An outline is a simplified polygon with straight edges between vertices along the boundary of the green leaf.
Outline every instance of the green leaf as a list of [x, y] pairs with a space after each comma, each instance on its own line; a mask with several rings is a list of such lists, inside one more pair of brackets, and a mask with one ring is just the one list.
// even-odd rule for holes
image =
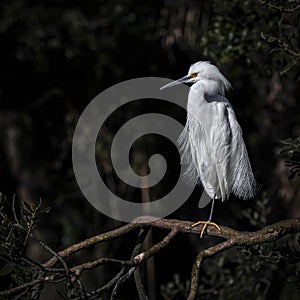
[[275, 42], [277, 40], [279, 39], [273, 36], [269, 36], [265, 35], [262, 31], [261, 33], [261, 38], [265, 40], [270, 43]]
[[279, 142], [285, 145], [294, 146], [296, 145], [299, 139], [300, 138], [294, 138], [296, 139], [292, 138], [290, 138], [283, 140], [279, 140]]
[[15, 273], [11, 275], [11, 277], [16, 283], [20, 285], [24, 283], [24, 279], [18, 274]]
[[289, 276], [286, 280], [288, 281], [286, 282], [295, 283], [298, 281], [298, 278], [295, 276]]
[[4, 276], [10, 273], [13, 269], [11, 265], [10, 264], [9, 264], [4, 265], [0, 270], [0, 276]]
[[288, 72], [297, 64], [298, 60], [298, 58], [295, 59], [291, 61], [281, 70], [280, 75], [282, 75]]
[[51, 209], [51, 207], [49, 206], [44, 208], [39, 212], [44, 213], [49, 213]]

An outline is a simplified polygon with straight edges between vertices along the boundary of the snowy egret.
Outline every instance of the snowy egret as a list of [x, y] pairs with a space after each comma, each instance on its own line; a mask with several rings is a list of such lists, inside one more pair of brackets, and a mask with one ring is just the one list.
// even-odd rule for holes
[[187, 75], [162, 87], [161, 90], [182, 83], [192, 83], [188, 97], [187, 110], [187, 121], [184, 129], [179, 139], [181, 145], [182, 159], [182, 163], [187, 165], [186, 174], [188, 180], [192, 181], [201, 182], [206, 192], [212, 201], [210, 215], [208, 221], [199, 221], [191, 226], [203, 224], [200, 237], [202, 237], [208, 224], [214, 226], [220, 231], [219, 226], [211, 221], [215, 199], [227, 200], [231, 193], [242, 199], [247, 199], [254, 196], [256, 188], [256, 184], [249, 160], [245, 144], [243, 140], [241, 128], [237, 121], [235, 114], [229, 101], [224, 97], [225, 91], [231, 87], [229, 82], [217, 67], [206, 61], [199, 61], [191, 66]]

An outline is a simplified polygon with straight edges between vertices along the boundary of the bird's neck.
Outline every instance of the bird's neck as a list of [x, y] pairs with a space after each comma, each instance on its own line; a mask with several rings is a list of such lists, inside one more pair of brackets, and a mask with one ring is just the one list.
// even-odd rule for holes
[[198, 112], [199, 110], [203, 111], [204, 107], [210, 102], [211, 97], [216, 98], [216, 96], [220, 95], [222, 94], [222, 90], [220, 86], [217, 81], [211, 80], [200, 80], [191, 86], [191, 87], [188, 99], [187, 107], [187, 111], [193, 115], [193, 114]]
[[223, 90], [220, 84], [220, 83], [215, 80], [209, 79], [202, 79], [193, 84], [191, 88], [191, 92], [194, 92], [198, 94], [201, 98], [205, 98], [205, 96], [210, 96], [221, 95], [223, 94]]

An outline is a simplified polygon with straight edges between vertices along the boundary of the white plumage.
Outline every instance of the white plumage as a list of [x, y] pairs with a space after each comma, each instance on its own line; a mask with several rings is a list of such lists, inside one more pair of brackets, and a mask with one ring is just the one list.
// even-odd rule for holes
[[242, 132], [230, 103], [224, 96], [226, 90], [230, 89], [230, 84], [216, 66], [204, 61], [201, 61], [194, 64], [190, 67], [188, 75], [161, 88], [169, 87], [175, 85], [181, 82], [188, 83], [193, 83], [189, 92], [187, 108], [187, 122], [179, 140], [181, 146], [182, 156], [182, 164], [186, 165], [186, 176], [189, 181], [197, 182], [200, 180], [207, 194], [213, 199], [218, 199], [227, 200], [231, 192], [240, 198], [247, 199], [253, 197], [256, 189], [256, 183], [253, 174], [244, 142], [242, 136]]

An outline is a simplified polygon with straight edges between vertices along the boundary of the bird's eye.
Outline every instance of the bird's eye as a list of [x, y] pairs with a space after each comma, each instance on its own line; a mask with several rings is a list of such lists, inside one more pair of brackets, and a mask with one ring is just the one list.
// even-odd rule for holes
[[198, 73], [193, 73], [191, 74], [188, 75], [193, 78], [197, 77]]

